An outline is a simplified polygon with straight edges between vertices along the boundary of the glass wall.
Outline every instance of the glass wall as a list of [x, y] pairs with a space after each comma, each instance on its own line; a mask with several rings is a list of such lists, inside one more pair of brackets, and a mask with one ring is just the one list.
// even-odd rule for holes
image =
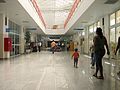
[[88, 35], [88, 48], [90, 48], [91, 47], [93, 43], [93, 39], [96, 34], [95, 31], [96, 33], [96, 28], [99, 27], [101, 27], [101, 23], [102, 22], [98, 21], [89, 26]]
[[110, 49], [112, 58], [116, 57], [114, 56], [116, 44], [115, 39], [116, 41], [115, 36], [115, 28], [111, 28], [113, 29], [110, 29]]
[[[111, 57], [114, 58], [115, 58], [115, 54], [114, 56], [116, 48], [118, 40], [118, 37], [120, 37], [120, 10], [119, 10], [115, 12], [110, 15], [110, 48], [111, 52], [110, 50], [111, 54]], [[118, 54], [120, 53], [119, 51]]]
[[119, 9], [116, 13], [116, 23], [120, 23], [120, 11]]
[[20, 26], [11, 21], [9, 21], [9, 32], [8, 33], [10, 38], [11, 36], [12, 42], [12, 51], [10, 52], [10, 56], [14, 56], [19, 54], [20, 43], [19, 39], [20, 41]]
[[94, 24], [90, 26], [89, 27], [89, 34], [88, 38], [89, 42], [89, 47], [87, 48], [90, 48], [91, 47], [93, 43], [94, 31]]
[[115, 23], [115, 13], [114, 13], [110, 15], [110, 26], [114, 25]]

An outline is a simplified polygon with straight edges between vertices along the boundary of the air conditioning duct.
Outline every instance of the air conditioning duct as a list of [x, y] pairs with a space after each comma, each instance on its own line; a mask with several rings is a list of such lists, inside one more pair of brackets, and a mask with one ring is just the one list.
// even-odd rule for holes
[[103, 4], [114, 4], [118, 1], [120, 0], [108, 0]]

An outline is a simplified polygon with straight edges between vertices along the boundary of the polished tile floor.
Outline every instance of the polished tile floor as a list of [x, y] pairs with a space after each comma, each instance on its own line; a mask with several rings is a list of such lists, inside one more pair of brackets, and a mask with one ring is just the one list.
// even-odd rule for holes
[[0, 63], [0, 90], [120, 90], [120, 80], [117, 79], [116, 72], [117, 72], [119, 68], [118, 65], [120, 63], [113, 60], [104, 60], [104, 73], [105, 79], [103, 80], [96, 79], [96, 78], [92, 76], [94, 72], [94, 69], [91, 69], [90, 66], [90, 58], [84, 55], [80, 55], [79, 62], [79, 68], [74, 68], [73, 65], [73, 61], [71, 58], [71, 53], [69, 52], [57, 52], [54, 54], [50, 53], [52, 52], [45, 51], [41, 51], [43, 52], [34, 53], [20, 56], [13, 59], [7, 60], [1, 60]]

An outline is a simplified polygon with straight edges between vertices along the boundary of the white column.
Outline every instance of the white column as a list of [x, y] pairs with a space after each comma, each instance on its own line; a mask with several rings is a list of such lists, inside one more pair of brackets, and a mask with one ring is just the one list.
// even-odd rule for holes
[[86, 27], [85, 30], [85, 35], [84, 40], [85, 38], [84, 45], [84, 53], [88, 54], [89, 52], [89, 48], [88, 44], [89, 46], [88, 41], [88, 27]]
[[[108, 44], [109, 47], [110, 38], [109, 40], [110, 33], [109, 35], [109, 15], [106, 15], [104, 18], [104, 26], [105, 36], [107, 40]], [[105, 57], [107, 58], [108, 56], [106, 53]], [[107, 52], [107, 51], [106, 50], [106, 52]]]
[[24, 47], [25, 43], [24, 34], [25, 33], [24, 30], [23, 26], [21, 26], [20, 35], [20, 54], [23, 54], [24, 52]]
[[4, 49], [4, 38], [7, 37], [8, 37], [8, 33], [6, 32], [6, 28], [8, 28], [8, 18], [7, 21], [7, 25], [5, 25], [5, 15], [4, 14], [0, 14], [0, 44], [1, 42], [0, 47], [0, 57], [1, 59], [5, 58], [9, 58], [10, 56], [10, 52], [9, 51], [5, 52]]
[[4, 38], [3, 40], [4, 37], [3, 32], [5, 27], [4, 24], [5, 20], [4, 19], [4, 15], [2, 14], [0, 14], [0, 58], [4, 58], [4, 51], [3, 53], [4, 49]]
[[109, 35], [110, 37], [109, 32], [109, 15], [106, 15], [104, 18], [104, 26], [105, 36], [107, 39], [109, 45], [110, 40], [109, 42]]

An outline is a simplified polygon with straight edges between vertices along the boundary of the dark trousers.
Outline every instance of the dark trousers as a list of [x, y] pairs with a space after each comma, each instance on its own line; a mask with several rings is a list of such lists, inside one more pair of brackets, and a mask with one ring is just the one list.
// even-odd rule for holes
[[74, 67], [77, 67], [78, 63], [78, 58], [74, 58]]
[[55, 47], [50, 48], [52, 49], [52, 52], [54, 55]]
[[99, 53], [95, 53], [96, 66], [96, 70], [95, 74], [97, 75], [98, 71], [100, 71], [100, 76], [104, 77], [103, 76], [103, 72], [102, 59], [105, 53], [106, 52], [97, 52]]
[[94, 66], [95, 64], [95, 54], [93, 53], [91, 53], [91, 58], [92, 62], [91, 60], [91, 65]]
[[41, 47], [39, 45], [38, 47], [39, 53], [41, 51]]

